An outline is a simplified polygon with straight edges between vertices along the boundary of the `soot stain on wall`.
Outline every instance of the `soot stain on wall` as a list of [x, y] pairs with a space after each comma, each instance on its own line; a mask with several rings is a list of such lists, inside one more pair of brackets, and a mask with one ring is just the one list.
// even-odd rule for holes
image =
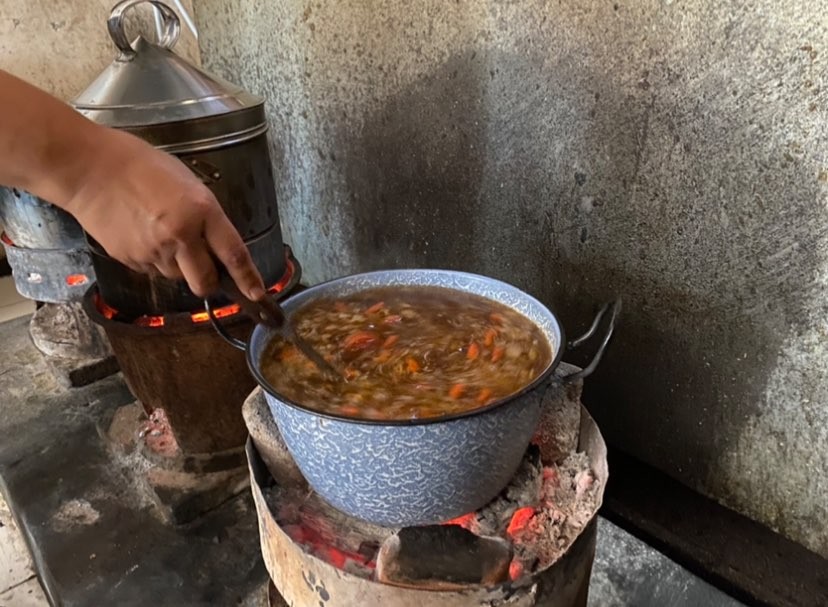
[[[826, 23], [808, 17], [803, 4], [696, 3], [690, 4], [638, 3], [615, 10], [608, 3], [472, 1], [462, 4], [419, 1], [408, 11], [392, 1], [377, 3], [367, 14], [359, 3], [316, 6], [304, 21], [305, 2], [267, 4], [239, 0], [199, 12], [205, 61], [267, 97], [285, 235], [314, 279], [389, 266], [433, 266], [475, 271], [512, 282], [555, 308], [571, 336], [585, 327], [599, 303], [619, 295], [625, 299], [624, 317], [609, 354], [587, 385], [587, 402], [609, 441], [824, 554], [828, 554], [822, 473], [828, 464], [822, 429], [828, 425], [819, 397], [826, 392], [826, 351], [819, 343], [828, 275], [825, 158], [820, 146], [828, 133], [818, 111], [827, 95], [816, 41], [826, 38]], [[218, 3], [198, 0], [196, 9]]]

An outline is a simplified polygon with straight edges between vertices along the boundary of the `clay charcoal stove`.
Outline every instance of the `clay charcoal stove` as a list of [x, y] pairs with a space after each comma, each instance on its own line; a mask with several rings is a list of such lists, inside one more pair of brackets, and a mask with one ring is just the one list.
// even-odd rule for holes
[[[398, 528], [378, 527], [337, 511], [309, 488], [290, 457], [258, 389], [246, 400], [244, 414], [251, 437], [248, 448], [253, 494], [257, 506], [264, 559], [273, 582], [271, 605], [308, 605], [322, 602], [327, 606], [366, 604], [395, 606], [462, 606], [500, 604], [565, 606], [585, 605], [596, 537], [596, 517], [607, 478], [606, 449], [597, 427], [580, 404], [580, 385], [549, 391], [540, 430], [509, 485], [485, 507], [439, 525]], [[553, 425], [570, 428], [568, 432], [549, 432]]]
[[[94, 286], [86, 295], [84, 306], [92, 320], [103, 328], [122, 370], [125, 382], [136, 399], [135, 403], [124, 407], [114, 415], [107, 433], [114, 455], [121, 460], [125, 469], [138, 471], [164, 517], [175, 524], [186, 523], [247, 487], [243, 448], [247, 433], [238, 407], [255, 384], [248, 371], [243, 354], [225, 344], [212, 328], [206, 310], [130, 317], [109, 306]], [[288, 248], [284, 246], [285, 274], [267, 290], [272, 297], [282, 297], [297, 287], [301, 270]], [[251, 331], [252, 323], [234, 303], [216, 309], [232, 334], [243, 337]]]
[[[184, 281], [136, 273], [108, 255], [90, 235], [86, 235], [96, 282], [84, 292], [83, 309], [105, 334], [135, 402], [114, 415], [107, 433], [114, 454], [127, 470], [136, 470], [165, 517], [173, 523], [186, 523], [246, 488], [243, 447], [246, 433], [239, 407], [255, 384], [248, 371], [243, 354], [226, 345], [211, 327], [203, 300], [191, 292]], [[160, 38], [155, 44], [140, 36], [131, 44], [124, 30], [125, 15], [141, 2], [124, 1], [115, 5], [106, 24], [119, 55], [72, 103], [76, 110], [94, 122], [129, 132], [181, 160], [210, 189], [244, 241], [272, 297], [285, 297], [298, 285], [302, 270], [282, 239], [268, 143], [263, 99], [195, 67], [172, 51], [180, 31], [179, 15], [163, 2], [151, 2], [160, 19]], [[246, 337], [253, 325], [232, 302], [217, 296], [210, 303], [234, 335]]]

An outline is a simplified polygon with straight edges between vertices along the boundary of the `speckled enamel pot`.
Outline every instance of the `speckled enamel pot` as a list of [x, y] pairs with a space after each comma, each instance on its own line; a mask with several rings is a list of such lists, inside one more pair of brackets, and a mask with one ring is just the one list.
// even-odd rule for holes
[[553, 361], [539, 377], [518, 394], [473, 411], [439, 418], [390, 422], [370, 421], [320, 414], [279, 394], [259, 372], [259, 360], [272, 334], [268, 327], [257, 325], [246, 348], [250, 370], [265, 391], [268, 405], [290, 452], [311, 486], [330, 504], [348, 514], [386, 527], [439, 523], [482, 507], [500, 492], [514, 474], [539, 422], [543, 394], [564, 350], [564, 333], [555, 316], [540, 302], [511, 285], [487, 277], [446, 270], [396, 270], [367, 273], [338, 279], [311, 288], [281, 303], [287, 315], [315, 298], [341, 296], [375, 287], [398, 285], [440, 286], [477, 294], [507, 305], [528, 317], [541, 329], [554, 354]]

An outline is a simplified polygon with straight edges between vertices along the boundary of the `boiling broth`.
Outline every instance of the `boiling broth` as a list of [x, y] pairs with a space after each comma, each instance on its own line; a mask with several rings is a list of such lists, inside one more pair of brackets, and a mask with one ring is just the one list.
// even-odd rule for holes
[[399, 420], [436, 417], [476, 409], [520, 390], [540, 375], [550, 363], [553, 355], [544, 335], [532, 321], [509, 307], [477, 295], [440, 287], [396, 286], [370, 289], [339, 298], [325, 298], [310, 302], [296, 312], [293, 319], [297, 333], [306, 339], [322, 356], [345, 374], [346, 382], [325, 377], [296, 347], [277, 336], [266, 347], [260, 365], [263, 375], [276, 391], [290, 400], [319, 412], [362, 419]]

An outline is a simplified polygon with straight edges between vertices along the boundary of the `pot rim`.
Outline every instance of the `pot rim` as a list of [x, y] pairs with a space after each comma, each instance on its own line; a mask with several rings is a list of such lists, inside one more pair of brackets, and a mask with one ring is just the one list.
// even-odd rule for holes
[[[548, 312], [554, 321], [560, 335], [560, 343], [549, 364], [534, 380], [518, 391], [497, 400], [485, 406], [457, 413], [452, 413], [436, 417], [392, 420], [365, 419], [319, 411], [283, 396], [269, 383], [260, 371], [257, 361], [253, 360], [252, 349], [252, 338], [246, 343], [245, 354], [249, 370], [259, 385], [270, 395], [286, 405], [309, 414], [336, 421], [363, 425], [382, 426], [418, 426], [452, 421], [474, 416], [492, 411], [512, 402], [537, 388], [551, 376], [561, 361], [566, 345], [565, 331], [557, 316], [545, 305], [536, 298], [515, 286], [497, 279], [473, 273], [452, 270], [422, 268], [424, 269], [407, 269], [381, 270], [354, 274], [325, 281], [307, 289], [303, 295], [324, 287], [347, 281], [359, 276], [369, 276], [393, 272], [401, 274], [411, 274], [430, 271], [450, 273], [462, 277], [487, 280], [495, 284], [518, 290], [522, 295]], [[256, 325], [253, 332], [265, 329], [262, 325]]]

